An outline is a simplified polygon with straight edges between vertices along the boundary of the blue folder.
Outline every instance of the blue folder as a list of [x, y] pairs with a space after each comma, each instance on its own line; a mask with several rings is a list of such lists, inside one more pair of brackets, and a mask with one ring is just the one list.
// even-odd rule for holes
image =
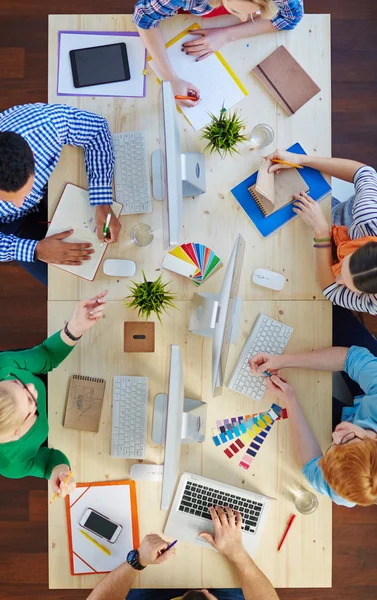
[[[256, 183], [258, 171], [256, 172], [235, 187], [231, 191], [234, 196], [264, 238], [269, 236], [275, 232], [285, 224], [297, 216], [292, 209], [292, 203], [288, 204], [266, 218], [247, 189]], [[330, 192], [331, 188], [320, 172], [309, 167], [305, 167], [299, 170], [300, 174], [308, 185], [309, 189], [308, 195], [316, 201], [320, 200]], [[287, 150], [297, 154], [306, 154], [300, 143], [296, 143]]]

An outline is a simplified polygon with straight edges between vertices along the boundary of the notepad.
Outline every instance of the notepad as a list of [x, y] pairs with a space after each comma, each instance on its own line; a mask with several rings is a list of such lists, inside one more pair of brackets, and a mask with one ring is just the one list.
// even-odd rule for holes
[[[95, 218], [96, 207], [90, 205], [88, 191], [72, 184], [68, 183], [65, 187], [48, 230], [46, 237], [72, 229], [74, 230], [73, 234], [62, 241], [70, 243], [90, 242], [94, 250], [90, 260], [84, 261], [82, 265], [78, 266], [54, 264], [56, 267], [90, 281], [94, 279], [100, 263], [107, 248], [107, 243], [102, 246], [98, 239]], [[111, 207], [116, 217], [119, 217], [122, 207], [120, 203], [114, 202]]]
[[[110, 481], [95, 483], [78, 483], [76, 488], [66, 499], [66, 511], [71, 575], [78, 575], [104, 573], [110, 572], [125, 562], [125, 558], [130, 550], [139, 547], [139, 534], [136, 486], [134, 481]], [[93, 533], [89, 533], [92, 538], [110, 551], [110, 555], [105, 554], [83, 536], [80, 532], [81, 528], [79, 524], [88, 507], [122, 526], [122, 530], [116, 541], [112, 543]]]
[[292, 198], [293, 194], [297, 194], [301, 191], [308, 193], [309, 187], [296, 168], [286, 169], [281, 169], [279, 175], [267, 172], [273, 163], [268, 159], [262, 159], [262, 163], [258, 173], [256, 183], [248, 188], [248, 190], [265, 217], [267, 217], [281, 208], [292, 202]]
[[252, 71], [265, 86], [283, 108], [289, 115], [293, 114], [321, 90], [313, 80], [293, 57], [284, 46], [280, 46], [264, 60], [259, 64]]
[[98, 432], [105, 389], [105, 380], [103, 379], [77, 375], [73, 375], [71, 378], [65, 415], [64, 420], [64, 427], [93, 432]]
[[[184, 80], [192, 83], [200, 89], [200, 103], [196, 106], [188, 108], [183, 106], [179, 108], [196, 131], [210, 122], [210, 112], [218, 117], [223, 106], [228, 109], [235, 105], [248, 95], [248, 92], [219, 52], [216, 52], [204, 60], [195, 62], [195, 56], [190, 56], [181, 51], [182, 44], [198, 37], [186, 33], [193, 29], [200, 29], [199, 25], [195, 23], [169, 42], [166, 46], [168, 57], [176, 73]], [[150, 60], [149, 64], [159, 78], [162, 79], [157, 66], [154, 61]]]

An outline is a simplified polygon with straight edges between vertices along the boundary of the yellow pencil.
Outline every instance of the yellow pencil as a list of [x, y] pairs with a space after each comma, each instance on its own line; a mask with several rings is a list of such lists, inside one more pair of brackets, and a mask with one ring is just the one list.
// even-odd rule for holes
[[[64, 482], [64, 486], [67, 483], [72, 476], [73, 474], [73, 472], [71, 471]], [[53, 497], [50, 502], [50, 504], [52, 504], [60, 494], [59, 493], [55, 493]]]
[[105, 547], [100, 544], [84, 531], [80, 529], [80, 532], [91, 542], [99, 549], [105, 553], [106, 555], [111, 556], [111, 552]]
[[276, 163], [282, 164], [293, 167], [300, 169], [304, 168], [303, 167], [299, 165], [282, 160], [273, 158], [272, 160], [271, 158], [271, 162]]

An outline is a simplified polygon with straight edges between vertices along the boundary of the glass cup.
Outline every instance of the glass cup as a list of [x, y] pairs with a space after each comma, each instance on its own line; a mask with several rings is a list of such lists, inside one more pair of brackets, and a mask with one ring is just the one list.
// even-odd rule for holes
[[313, 493], [307, 490], [303, 490], [296, 495], [294, 500], [295, 506], [298, 512], [302, 514], [311, 514], [317, 509], [318, 505], [318, 500], [317, 496]]
[[263, 148], [270, 145], [274, 139], [274, 131], [270, 125], [266, 124], [257, 124], [252, 130], [249, 137], [250, 150]]
[[151, 227], [144, 223], [138, 223], [131, 228], [130, 234], [131, 240], [136, 246], [144, 247], [148, 245], [153, 241], [154, 237], [153, 231]]

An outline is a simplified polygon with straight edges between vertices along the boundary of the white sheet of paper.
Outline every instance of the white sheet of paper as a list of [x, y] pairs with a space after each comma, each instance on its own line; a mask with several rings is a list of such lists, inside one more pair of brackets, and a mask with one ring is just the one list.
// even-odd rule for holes
[[[93, 281], [100, 262], [106, 249], [106, 244], [102, 248], [97, 236], [96, 230], [95, 215], [96, 207], [90, 205], [88, 191], [72, 184], [67, 184], [65, 188], [54, 215], [46, 236], [47, 237], [73, 228], [74, 231], [72, 235], [64, 239], [65, 242], [75, 243], [86, 242], [91, 242], [95, 251], [91, 256], [91, 259], [83, 262], [82, 266], [54, 265], [66, 271], [88, 280]], [[114, 202], [111, 206], [116, 216], [118, 217], [122, 208], [121, 204]]]
[[[109, 34], [104, 33], [66, 32], [59, 32], [60, 40], [58, 59], [58, 72], [57, 95], [94, 96], [145, 97], [145, 77], [144, 73], [146, 62], [146, 50], [143, 43], [138, 35], [129, 35], [125, 32]], [[73, 79], [69, 54], [70, 50], [113, 44], [122, 42], [126, 43], [131, 79], [127, 81], [78, 88], [74, 87]]]
[[[81, 487], [76, 488], [69, 498], [71, 507], [72, 547], [74, 554], [74, 573], [78, 574], [98, 572], [110, 572], [124, 562], [128, 552], [133, 548], [133, 537], [131, 511], [130, 485], [110, 485], [108, 486], [94, 486], [89, 488]], [[97, 535], [84, 529], [91, 537], [111, 552], [111, 556], [107, 555], [81, 534], [79, 523], [88, 507], [93, 509], [124, 527], [115, 542], [111, 543]], [[82, 498], [76, 501], [82, 494]]]
[[[196, 106], [190, 108], [180, 107], [184, 114], [195, 130], [199, 130], [210, 122], [209, 112], [219, 116], [223, 104], [226, 109], [231, 108], [245, 97], [244, 93], [216, 55], [212, 55], [203, 61], [195, 62], [195, 57], [189, 56], [181, 51], [182, 44], [198, 37], [189, 33], [167, 49], [169, 59], [175, 71], [184, 80], [196, 85], [200, 90], [200, 103]], [[161, 80], [158, 69], [153, 60], [148, 63]]]

